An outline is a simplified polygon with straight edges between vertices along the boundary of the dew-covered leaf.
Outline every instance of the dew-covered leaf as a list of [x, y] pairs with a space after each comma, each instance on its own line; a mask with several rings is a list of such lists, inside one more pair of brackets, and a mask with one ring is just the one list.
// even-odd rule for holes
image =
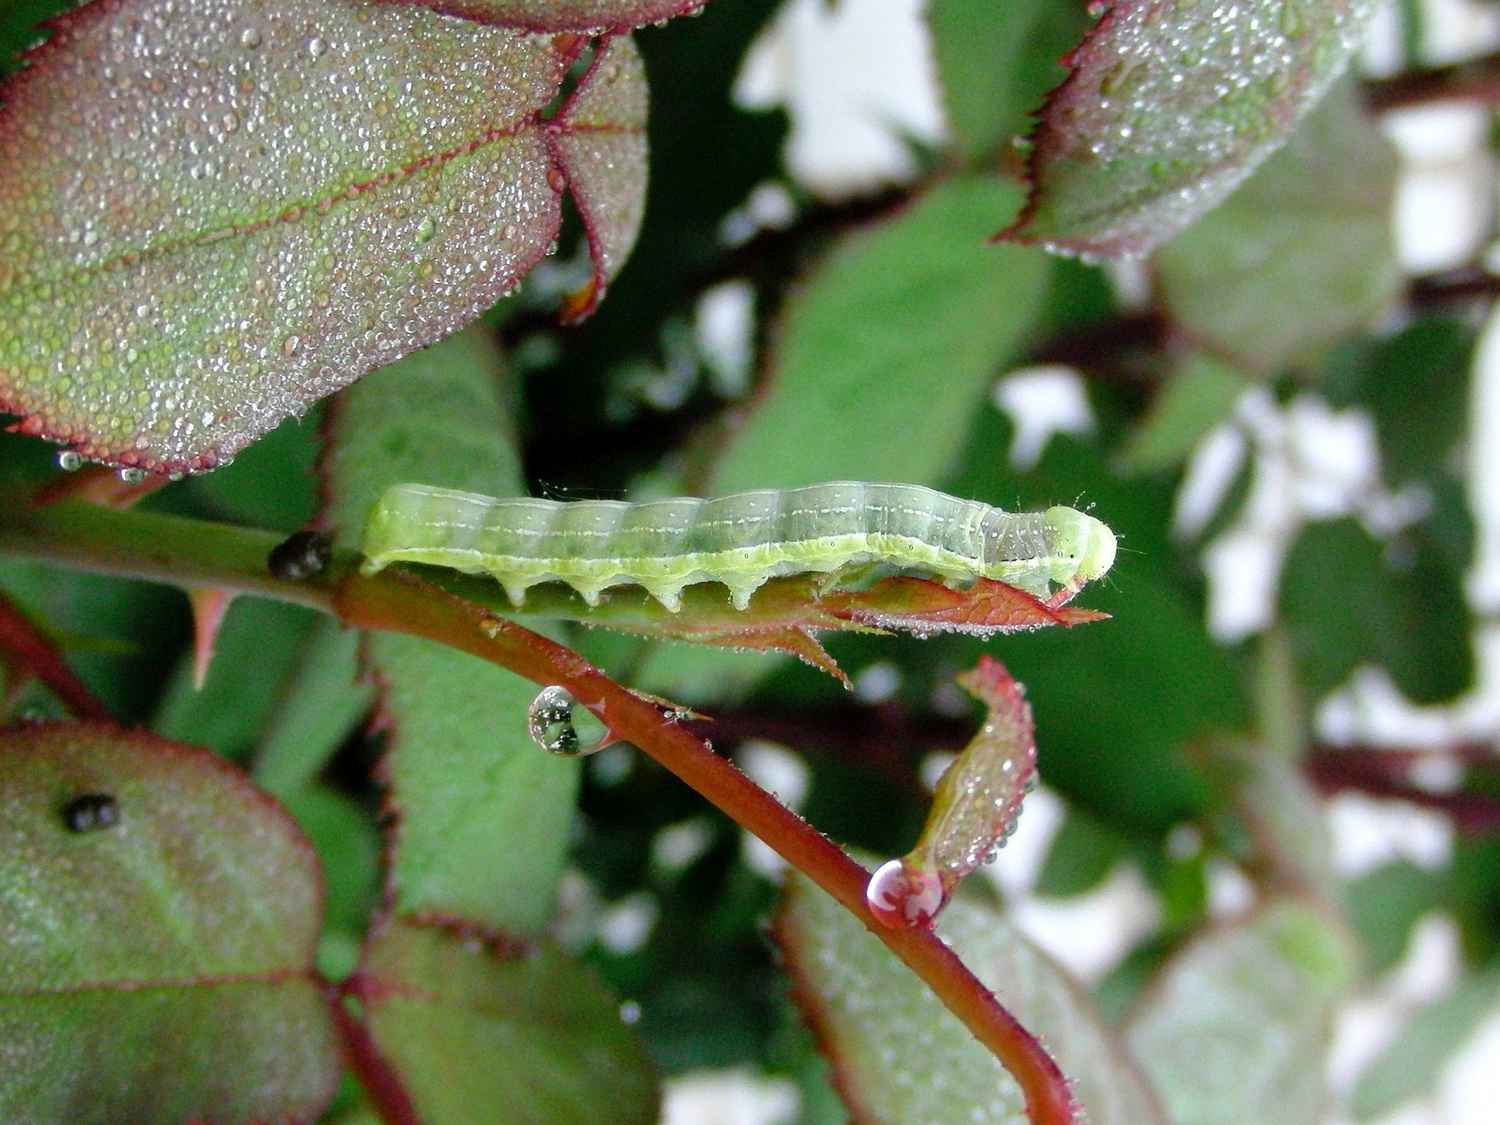
[[646, 147], [647, 88], [642, 61], [630, 37], [612, 39], [600, 50], [549, 133], [560, 166], [567, 177], [587, 237], [594, 266], [593, 276], [582, 292], [571, 296], [565, 313], [569, 320], [578, 320], [592, 313], [604, 294], [607, 281], [618, 273], [633, 247], [644, 213], [647, 174]]
[[0, 403], [23, 417], [21, 429], [73, 444], [86, 456], [163, 472], [218, 465], [278, 422], [371, 370], [444, 336], [491, 305], [545, 255], [560, 226], [560, 191], [578, 191], [613, 269], [632, 239], [630, 194], [641, 186], [639, 131], [640, 74], [627, 39], [613, 41], [604, 55], [620, 79], [607, 96], [583, 92], [577, 104], [586, 134], [607, 126], [636, 139], [569, 151], [572, 118], [541, 119], [580, 43], [450, 18], [415, 5], [252, 3], [242, 0], [94, 2], [54, 23], [52, 37], [8, 84], [0, 120], [1, 292], [11, 309], [0, 342]]
[[1319, 910], [1293, 899], [1277, 899], [1241, 921], [1208, 930], [1185, 946], [1166, 966], [1130, 1020], [1127, 1033], [1131, 1049], [1160, 1092], [1175, 1125], [1228, 1125], [1263, 1120], [1270, 1106], [1279, 1125], [1315, 1125], [1322, 1121], [1327, 1096], [1325, 1070], [1334, 1014], [1355, 976], [1358, 956], [1347, 934]]
[[655, 1070], [640, 1043], [621, 1018], [619, 1003], [588, 969], [545, 947], [515, 956], [459, 934], [392, 920], [373, 935], [354, 983], [378, 1050], [394, 1069], [424, 1121], [503, 1121], [520, 1125], [648, 1125], [658, 1120]]
[[[847, 910], [800, 876], [790, 878], [775, 933], [796, 983], [796, 996], [834, 1068], [839, 1088], [855, 1117], [863, 1121], [933, 1125], [1026, 1125], [1021, 1093], [1011, 1076], [929, 990]], [[960, 898], [944, 911], [936, 929], [976, 975], [1032, 1034], [1040, 1038], [1071, 1083], [1082, 1118], [1092, 1125], [1150, 1125], [1163, 1120], [1144, 1081], [1082, 990], [1052, 961], [991, 908]]]
[[1396, 156], [1361, 103], [1353, 83], [1339, 83], [1293, 134], [1292, 138], [1217, 209], [1161, 249], [1156, 258], [1158, 280], [1167, 310], [1193, 337], [1255, 370], [1273, 373], [1288, 362], [1307, 361], [1339, 337], [1376, 319], [1398, 295], [1403, 280], [1395, 255], [1392, 224], [1397, 166]]
[[[421, 638], [381, 633], [367, 638], [366, 656], [383, 690], [381, 704], [389, 725], [384, 775], [399, 819], [394, 831], [391, 876], [400, 913], [454, 917], [524, 937], [541, 930], [551, 915], [557, 880], [565, 862], [579, 763], [542, 752], [527, 735], [527, 708], [537, 688], [505, 669]], [[356, 546], [367, 514], [387, 485], [414, 480], [502, 495], [521, 492], [522, 482], [501, 388], [503, 365], [482, 329], [474, 327], [361, 382], [337, 399], [323, 468], [330, 505], [323, 515], [341, 545]]]
[[1116, 0], [1067, 60], [1072, 73], [1051, 95], [1032, 138], [1031, 193], [1025, 212], [1006, 235], [1013, 240], [1046, 243], [1064, 251], [1105, 255], [1140, 255], [1172, 236], [1222, 200], [1285, 139], [1346, 66], [1376, 5], [1372, 0], [1248, 0], [1236, 4], [1180, 3], [1175, 0]]
[[418, 5], [484, 22], [538, 32], [573, 31], [595, 34], [639, 28], [648, 24], [660, 24], [676, 16], [700, 14], [709, 0], [392, 0], [397, 3]]
[[284, 811], [221, 759], [206, 751], [108, 727], [60, 725], [13, 730], [0, 737], [0, 1116], [7, 1120], [61, 1121], [314, 1119], [332, 1095], [340, 1061], [322, 989], [311, 970], [321, 913], [321, 880], [313, 852]]
[[879, 867], [867, 887], [866, 903], [879, 922], [894, 927], [927, 926], [942, 911], [960, 882], [993, 858], [1017, 828], [1023, 799], [1036, 785], [1036, 745], [1034, 720], [1023, 689], [999, 661], [985, 655], [974, 668], [956, 677], [956, 683], [988, 709], [982, 726], [940, 777], [920, 836], [910, 852]]

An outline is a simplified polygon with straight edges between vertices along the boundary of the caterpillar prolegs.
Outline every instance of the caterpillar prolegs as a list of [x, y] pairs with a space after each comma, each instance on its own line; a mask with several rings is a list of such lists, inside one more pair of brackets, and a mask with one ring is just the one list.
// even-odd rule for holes
[[369, 517], [362, 544], [367, 574], [404, 560], [494, 576], [517, 607], [532, 585], [552, 581], [568, 583], [592, 606], [609, 586], [638, 585], [676, 613], [684, 586], [711, 581], [725, 585], [736, 609], [746, 609], [755, 590], [774, 576], [809, 573], [840, 576], [872, 563], [925, 573], [954, 584], [982, 577], [1003, 581], [1045, 598], [1055, 585], [1073, 589], [1108, 572], [1117, 546], [1109, 528], [1090, 515], [1063, 506], [1036, 513], [1012, 513], [915, 485], [840, 481], [786, 490], [747, 491], [711, 499], [684, 497], [636, 503], [592, 500], [567, 502], [530, 498], [498, 498], [417, 484], [399, 484], [386, 491]]

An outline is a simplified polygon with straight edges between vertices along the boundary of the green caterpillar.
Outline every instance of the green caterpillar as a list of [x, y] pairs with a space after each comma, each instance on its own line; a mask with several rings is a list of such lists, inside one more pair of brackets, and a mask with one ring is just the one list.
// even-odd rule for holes
[[725, 585], [736, 609], [746, 609], [755, 590], [774, 576], [807, 573], [840, 575], [873, 563], [927, 573], [953, 584], [989, 577], [1046, 598], [1058, 586], [1073, 590], [1107, 572], [1115, 557], [1116, 539], [1105, 524], [1067, 506], [1019, 515], [909, 484], [834, 482], [786, 490], [748, 491], [711, 499], [685, 497], [636, 503], [492, 497], [417, 484], [391, 486], [376, 505], [363, 532], [364, 571], [371, 574], [394, 562], [418, 562], [494, 576], [518, 608], [530, 586], [554, 580], [569, 584], [592, 606], [607, 587], [637, 584], [673, 612], [680, 610], [683, 587], [709, 581]]

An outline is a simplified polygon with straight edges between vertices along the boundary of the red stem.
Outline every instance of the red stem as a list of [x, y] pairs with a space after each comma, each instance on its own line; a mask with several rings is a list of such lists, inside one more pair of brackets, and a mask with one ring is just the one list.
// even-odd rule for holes
[[326, 991], [326, 998], [349, 1065], [386, 1125], [420, 1125], [421, 1120], [399, 1077], [381, 1054], [364, 1022], [354, 1017], [345, 1006], [345, 989], [330, 986]]
[[334, 592], [334, 604], [341, 618], [351, 626], [401, 632], [433, 639], [501, 665], [541, 685], [560, 685], [609, 726], [613, 734], [647, 753], [840, 902], [907, 964], [1013, 1075], [1023, 1091], [1031, 1120], [1038, 1125], [1069, 1125], [1076, 1120], [1069, 1083], [1048, 1053], [933, 932], [922, 929], [890, 929], [876, 922], [864, 902], [868, 872], [680, 724], [665, 720], [657, 707], [621, 688], [573, 651], [398, 570], [372, 578], [352, 574]]
[[0, 653], [16, 667], [27, 671], [39, 678], [69, 709], [76, 718], [109, 722], [114, 722], [113, 716], [69, 667], [50, 640], [45, 637], [17, 606], [0, 594]]

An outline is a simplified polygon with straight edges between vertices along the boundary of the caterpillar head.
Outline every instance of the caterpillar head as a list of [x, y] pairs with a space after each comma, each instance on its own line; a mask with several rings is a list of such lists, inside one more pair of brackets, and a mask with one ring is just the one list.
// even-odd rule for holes
[[1054, 507], [1044, 512], [1044, 519], [1052, 540], [1057, 568], [1051, 576], [1054, 580], [1075, 590], [1084, 584], [1102, 577], [1112, 566], [1116, 552], [1116, 537], [1102, 521], [1068, 507]]

